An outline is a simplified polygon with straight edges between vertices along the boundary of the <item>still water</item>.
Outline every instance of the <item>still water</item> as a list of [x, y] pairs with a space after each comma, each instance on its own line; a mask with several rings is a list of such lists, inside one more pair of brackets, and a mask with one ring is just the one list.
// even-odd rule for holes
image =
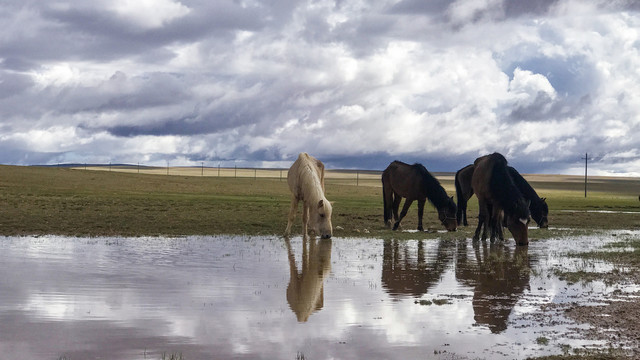
[[[610, 265], [568, 258], [566, 252], [594, 249], [621, 236], [608, 233], [596, 236], [533, 241], [528, 248], [515, 247], [512, 241], [504, 244], [472, 243], [469, 239], [393, 241], [343, 238], [303, 241], [299, 236], [288, 241], [275, 237], [96, 238], [38, 237], [0, 237], [0, 353], [8, 359], [161, 359], [163, 354], [180, 354], [186, 359], [324, 359], [511, 358], [560, 353], [562, 346], [576, 348], [606, 346], [579, 338], [579, 326], [552, 311], [540, 310], [548, 304], [567, 302], [596, 303], [610, 292], [635, 290], [596, 282], [570, 285], [554, 276], [554, 270], [610, 271]], [[550, 341], [539, 345], [541, 335]]]

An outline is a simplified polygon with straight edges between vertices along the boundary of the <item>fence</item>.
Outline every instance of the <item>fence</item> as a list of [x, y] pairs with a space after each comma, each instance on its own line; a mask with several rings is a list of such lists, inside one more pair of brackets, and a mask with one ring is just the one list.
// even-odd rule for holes
[[[75, 169], [91, 170], [96, 171], [112, 171], [156, 175], [191, 176], [216, 177], [239, 178], [267, 178], [278, 179], [282, 181], [286, 181], [288, 169], [241, 168], [236, 167], [232, 168], [226, 167], [156, 167], [129, 165], [106, 165], [102, 166], [93, 166], [75, 167]], [[325, 170], [325, 179], [334, 183], [347, 184], [359, 186], [381, 186], [381, 171], [367, 170]]]

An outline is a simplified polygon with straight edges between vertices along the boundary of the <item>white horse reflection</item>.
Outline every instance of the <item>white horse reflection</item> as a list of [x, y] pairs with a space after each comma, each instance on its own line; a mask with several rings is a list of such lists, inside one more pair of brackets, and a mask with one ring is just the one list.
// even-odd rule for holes
[[308, 236], [303, 236], [302, 251], [302, 262], [301, 271], [298, 271], [295, 258], [289, 239], [285, 239], [288, 253], [290, 272], [290, 280], [286, 294], [287, 300], [291, 309], [296, 315], [298, 322], [306, 322], [311, 314], [323, 307], [324, 293], [323, 295], [324, 279], [330, 272], [331, 268], [331, 253], [332, 241], [329, 239], [316, 240], [315, 238], [308, 239]]

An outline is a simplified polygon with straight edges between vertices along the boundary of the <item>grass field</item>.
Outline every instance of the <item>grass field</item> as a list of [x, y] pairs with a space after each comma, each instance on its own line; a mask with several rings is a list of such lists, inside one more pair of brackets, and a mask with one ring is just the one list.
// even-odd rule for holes
[[[205, 168], [157, 168], [155, 174], [138, 173], [135, 168], [114, 168], [110, 171], [44, 167], [0, 166], [0, 235], [30, 235], [51, 234], [81, 236], [129, 236], [235, 234], [266, 235], [281, 234], [285, 228], [290, 199], [286, 181], [286, 171], [242, 169], [221, 169]], [[590, 177], [588, 198], [584, 197], [583, 177], [547, 175], [525, 176], [541, 196], [546, 197], [550, 208], [549, 220], [551, 228], [600, 229], [640, 229], [640, 179]], [[392, 232], [384, 227], [382, 216], [382, 199], [379, 173], [328, 171], [326, 180], [327, 198], [334, 203], [333, 226], [343, 228], [334, 232], [334, 236], [368, 236], [386, 238], [407, 238], [444, 236], [453, 237], [471, 236], [476, 224], [477, 204], [474, 196], [469, 204], [470, 226], [449, 234], [409, 233]], [[441, 230], [434, 207], [429, 204], [425, 210], [425, 228]], [[436, 174], [451, 197], [455, 195], [452, 174]], [[415, 204], [403, 222], [404, 229], [415, 229], [417, 225], [417, 210]], [[553, 236], [553, 231], [534, 229], [530, 233], [531, 238]], [[300, 233], [300, 213], [293, 232]]]

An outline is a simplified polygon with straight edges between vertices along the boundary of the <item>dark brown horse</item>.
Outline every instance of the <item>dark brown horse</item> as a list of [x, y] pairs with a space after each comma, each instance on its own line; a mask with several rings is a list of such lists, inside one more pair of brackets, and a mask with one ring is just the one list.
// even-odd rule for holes
[[[515, 168], [508, 166], [507, 168], [516, 186], [520, 191], [526, 200], [530, 201], [530, 208], [531, 218], [537, 223], [540, 228], [548, 228], [548, 214], [549, 210], [546, 202], [546, 198], [540, 198], [533, 188]], [[473, 175], [474, 165], [470, 164], [459, 170], [455, 176], [455, 183], [458, 209], [457, 213], [458, 225], [468, 226], [467, 216], [466, 212], [467, 208], [467, 203], [473, 194], [473, 189], [471, 185], [471, 180]]]
[[[384, 211], [384, 222], [389, 227], [392, 215], [395, 221], [393, 230], [397, 229], [413, 201], [418, 200], [418, 231], [424, 231], [422, 222], [425, 203], [427, 199], [437, 208], [439, 220], [448, 231], [453, 231], [457, 228], [456, 213], [456, 207], [453, 197], [449, 197], [437, 179], [431, 175], [423, 165], [419, 164], [410, 165], [399, 161], [394, 161], [384, 170], [382, 176]], [[402, 211], [398, 217], [398, 210], [402, 198], [406, 198]]]
[[503, 241], [502, 222], [503, 211], [506, 218], [506, 224], [518, 245], [528, 245], [529, 204], [515, 184], [507, 167], [507, 160], [498, 152], [475, 159], [472, 179], [472, 188], [478, 199], [479, 207], [479, 223], [474, 235], [474, 240], [478, 240], [481, 231], [484, 225], [482, 240], [486, 240], [488, 228], [491, 228], [491, 242], [497, 238]]

